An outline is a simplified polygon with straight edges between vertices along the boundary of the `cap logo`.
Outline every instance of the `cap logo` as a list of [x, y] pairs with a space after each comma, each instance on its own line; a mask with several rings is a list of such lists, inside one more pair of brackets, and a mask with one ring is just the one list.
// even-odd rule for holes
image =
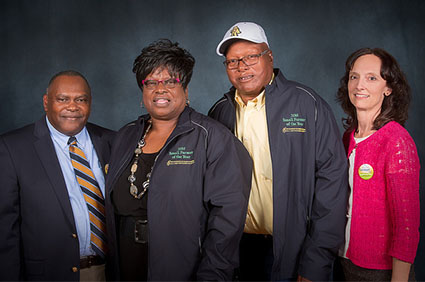
[[231, 30], [231, 34], [232, 38], [234, 36], [238, 36], [241, 32], [238, 26], [236, 26]]

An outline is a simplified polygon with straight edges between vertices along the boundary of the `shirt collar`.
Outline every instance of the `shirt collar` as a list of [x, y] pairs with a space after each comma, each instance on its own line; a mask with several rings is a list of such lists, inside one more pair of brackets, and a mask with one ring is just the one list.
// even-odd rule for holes
[[[265, 88], [260, 94], [253, 99], [247, 102], [251, 104], [252, 103], [257, 110], [259, 110], [264, 106], [265, 102]], [[239, 94], [237, 89], [236, 88], [235, 95], [235, 100], [240, 107], [246, 107], [246, 106], [243, 101]], [[269, 85], [272, 84], [273, 81], [275, 76], [273, 72], [272, 74], [272, 77], [269, 83]]]
[[[61, 148], [66, 149], [67, 149], [69, 145], [67, 143], [69, 139], [71, 136], [66, 135], [58, 131], [49, 121], [48, 117], [46, 115], [46, 122], [52, 138]], [[76, 137], [78, 146], [84, 150], [85, 145], [88, 140], [89, 136], [86, 127], [84, 126], [82, 130], [77, 134], [74, 136]]]

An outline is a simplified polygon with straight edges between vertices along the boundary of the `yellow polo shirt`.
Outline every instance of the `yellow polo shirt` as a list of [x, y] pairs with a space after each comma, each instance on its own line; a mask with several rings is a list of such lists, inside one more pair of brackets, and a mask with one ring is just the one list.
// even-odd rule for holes
[[244, 232], [256, 234], [273, 234], [273, 204], [272, 165], [269, 144], [267, 123], [265, 107], [265, 91], [263, 91], [255, 98], [246, 103], [246, 106], [236, 90], [235, 100], [237, 104], [236, 111], [236, 121], [235, 134], [238, 139], [243, 143], [253, 159], [252, 186], [248, 206], [247, 218], [245, 223]]

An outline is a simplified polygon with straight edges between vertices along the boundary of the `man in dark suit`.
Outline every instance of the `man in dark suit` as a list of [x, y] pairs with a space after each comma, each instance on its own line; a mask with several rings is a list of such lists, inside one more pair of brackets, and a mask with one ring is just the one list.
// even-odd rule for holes
[[[90, 113], [91, 99], [90, 87], [83, 75], [74, 71], [65, 71], [57, 74], [51, 79], [46, 93], [43, 97], [43, 104], [46, 115], [34, 123], [0, 136], [0, 280], [46, 280], [50, 281], [67, 280], [81, 281], [88, 280], [105, 280], [105, 260], [104, 237], [102, 233], [104, 178], [114, 132], [87, 122]], [[75, 164], [75, 149], [83, 155], [77, 161], [79, 168]], [[91, 188], [93, 193], [85, 192]], [[81, 174], [79, 169], [86, 171]]]

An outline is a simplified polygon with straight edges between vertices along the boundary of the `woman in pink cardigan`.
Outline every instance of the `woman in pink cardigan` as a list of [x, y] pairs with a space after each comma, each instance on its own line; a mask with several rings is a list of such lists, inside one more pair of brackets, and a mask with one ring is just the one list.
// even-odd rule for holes
[[341, 248], [338, 263], [342, 269], [343, 279], [349, 281], [403, 281], [414, 280], [413, 264], [419, 240], [419, 174], [420, 166], [415, 144], [410, 135], [403, 126], [408, 116], [408, 108], [410, 100], [410, 90], [405, 77], [395, 59], [384, 50], [363, 48], [350, 55], [346, 62], [346, 72], [340, 83], [337, 98], [348, 117], [344, 121], [346, 130], [343, 139], [349, 161], [349, 171], [350, 195], [347, 209], [346, 244]]

